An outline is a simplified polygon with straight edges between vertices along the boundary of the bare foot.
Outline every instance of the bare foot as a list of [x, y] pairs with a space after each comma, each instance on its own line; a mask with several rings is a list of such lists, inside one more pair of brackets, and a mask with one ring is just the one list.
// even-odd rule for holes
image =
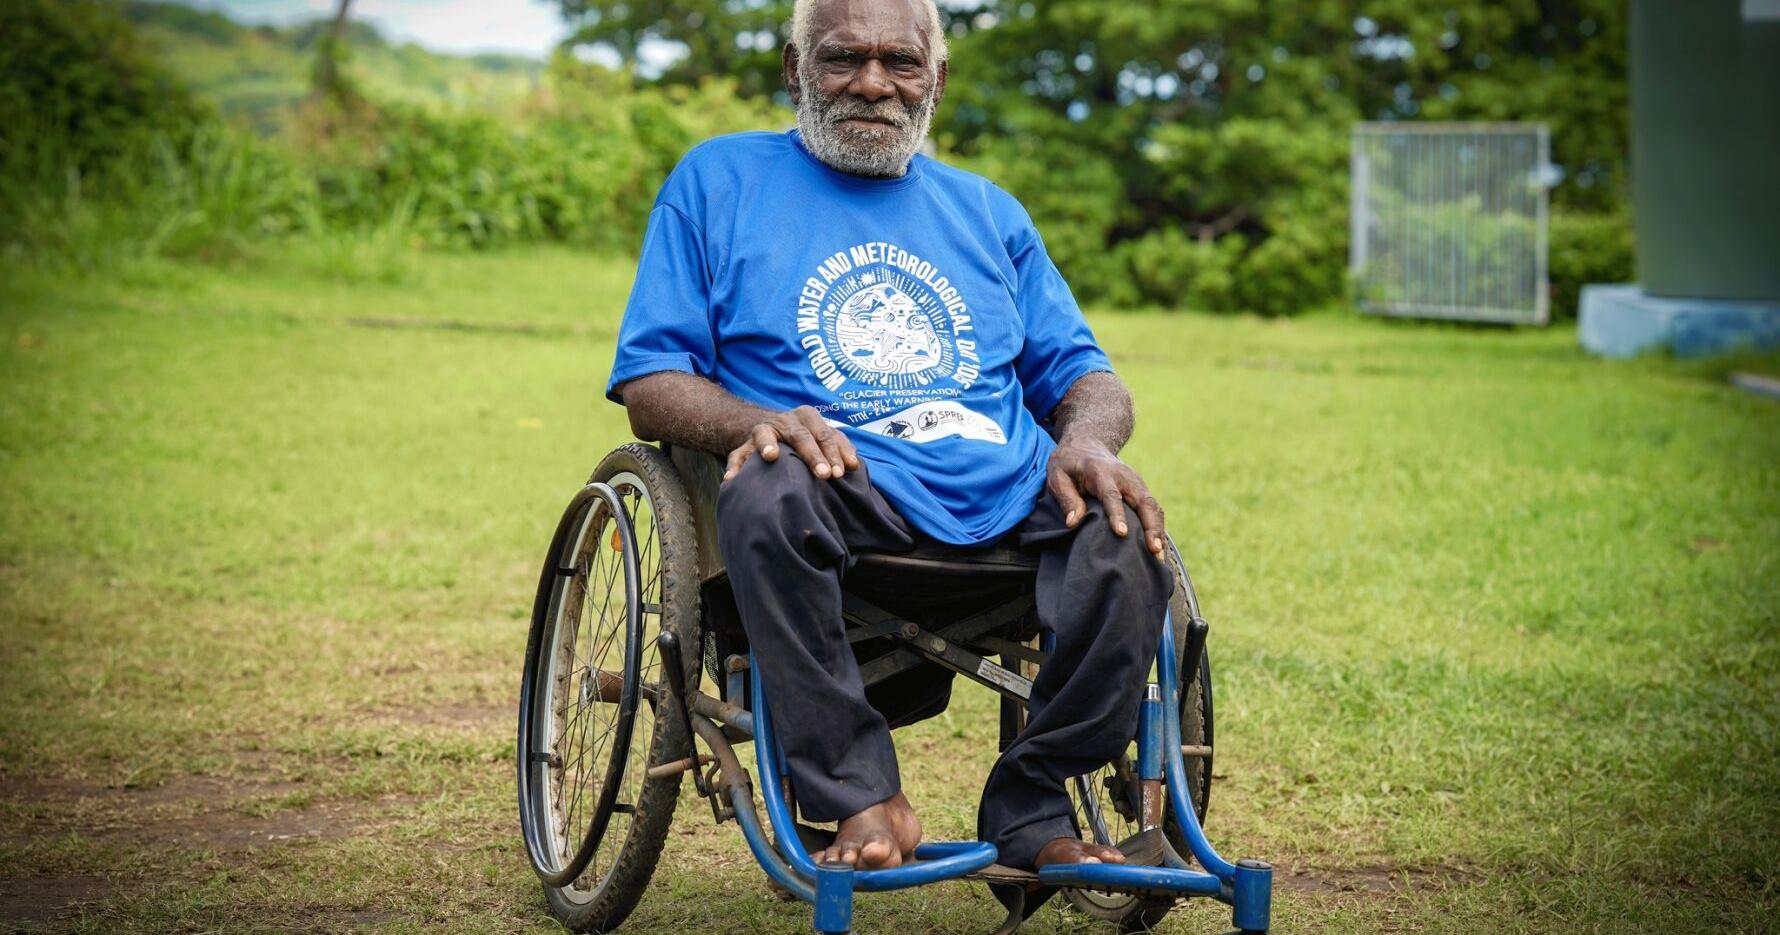
[[920, 822], [911, 804], [901, 791], [886, 802], [891, 809], [895, 838], [903, 859], [907, 860], [912, 859], [913, 854], [921, 839], [922, 829]]
[[1087, 864], [1098, 863], [1121, 864], [1126, 862], [1126, 856], [1116, 848], [1084, 841], [1073, 837], [1059, 837], [1047, 842], [1034, 858], [1035, 869], [1052, 864]]
[[877, 869], [897, 867], [912, 853], [920, 839], [921, 830], [919, 822], [906, 798], [900, 792], [886, 801], [870, 807], [840, 822], [834, 844], [815, 857], [820, 862], [836, 862], [848, 864], [860, 869]]

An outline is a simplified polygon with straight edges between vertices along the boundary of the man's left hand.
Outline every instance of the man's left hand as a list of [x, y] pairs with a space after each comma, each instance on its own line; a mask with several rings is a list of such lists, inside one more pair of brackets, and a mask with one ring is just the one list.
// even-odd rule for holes
[[1129, 531], [1123, 506], [1128, 503], [1138, 512], [1148, 549], [1159, 558], [1163, 556], [1164, 532], [1164, 514], [1160, 505], [1136, 471], [1122, 461], [1101, 443], [1093, 440], [1064, 439], [1054, 451], [1047, 466], [1047, 484], [1065, 512], [1065, 524], [1073, 529], [1086, 514], [1085, 496], [1095, 496], [1102, 502], [1107, 519], [1115, 533], [1123, 538]]

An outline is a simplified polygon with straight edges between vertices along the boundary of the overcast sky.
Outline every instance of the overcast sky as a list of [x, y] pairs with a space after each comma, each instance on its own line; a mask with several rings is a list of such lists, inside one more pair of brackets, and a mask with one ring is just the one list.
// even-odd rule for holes
[[[453, 53], [504, 52], [543, 58], [567, 32], [557, 5], [549, 0], [355, 0], [352, 10], [353, 18], [375, 24], [386, 36], [399, 41], [410, 41], [432, 49]], [[336, 0], [183, 0], [191, 5], [223, 11], [238, 21], [253, 23], [287, 23], [332, 15]]]

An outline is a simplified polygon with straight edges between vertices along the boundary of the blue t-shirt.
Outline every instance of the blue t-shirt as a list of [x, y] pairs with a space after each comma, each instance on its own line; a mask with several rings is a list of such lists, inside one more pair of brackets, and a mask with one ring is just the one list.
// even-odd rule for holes
[[666, 181], [652, 210], [606, 393], [620, 403], [619, 384], [658, 371], [682, 371], [708, 378], [744, 400], [781, 412], [807, 403], [847, 432], [880, 492], [912, 525], [938, 539], [960, 545], [989, 543], [1029, 515], [1042, 488], [1053, 441], [1041, 425], [1079, 376], [1112, 369], [1025, 210], [1012, 196], [980, 177], [918, 155], [902, 178], [874, 179], [843, 173], [817, 161], [794, 132], [746, 133], [715, 138], [690, 151]]

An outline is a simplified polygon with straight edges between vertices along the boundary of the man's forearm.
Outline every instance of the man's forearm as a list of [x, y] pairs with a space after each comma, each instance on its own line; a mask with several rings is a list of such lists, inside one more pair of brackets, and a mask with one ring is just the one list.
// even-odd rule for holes
[[1091, 441], [1104, 445], [1108, 451], [1117, 454], [1129, 439], [1134, 428], [1134, 413], [1132, 397], [1120, 379], [1110, 372], [1093, 372], [1084, 375], [1075, 381], [1051, 415], [1059, 443], [1067, 441]]
[[627, 382], [620, 387], [633, 433], [643, 440], [668, 442], [725, 456], [748, 439], [750, 430], [773, 415], [771, 411], [742, 400], [709, 380], [688, 373], [665, 371], [643, 376]]

